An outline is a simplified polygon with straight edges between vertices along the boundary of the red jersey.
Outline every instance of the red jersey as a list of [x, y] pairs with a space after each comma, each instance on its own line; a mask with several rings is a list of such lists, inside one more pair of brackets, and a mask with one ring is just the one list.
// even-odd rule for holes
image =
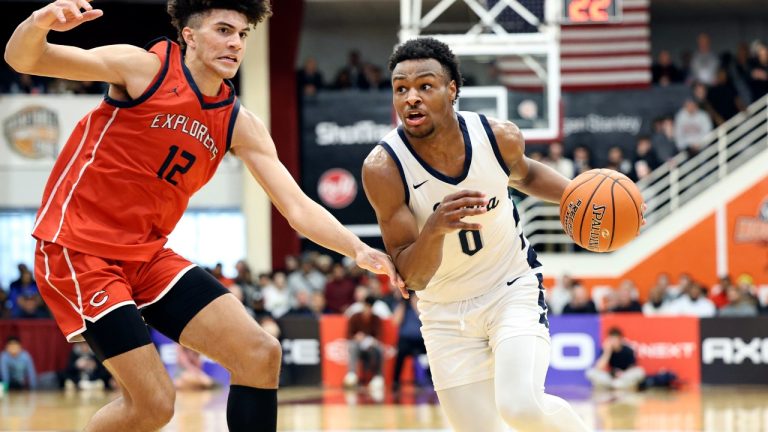
[[202, 95], [185, 65], [180, 46], [164, 38], [148, 50], [159, 57], [162, 65], [152, 84], [138, 99], [127, 101], [114, 100], [108, 96], [77, 125], [58, 158], [48, 180], [33, 231], [34, 237], [85, 253], [111, 259], [131, 261], [148, 261], [164, 244], [185, 210], [192, 195], [210, 180], [229, 147], [239, 106], [233, 87], [228, 81], [222, 84], [220, 95], [213, 100]]

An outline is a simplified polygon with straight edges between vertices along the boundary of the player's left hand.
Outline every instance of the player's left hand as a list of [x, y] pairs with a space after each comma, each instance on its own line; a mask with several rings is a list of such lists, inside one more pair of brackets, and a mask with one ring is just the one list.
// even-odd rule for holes
[[371, 248], [366, 245], [357, 252], [355, 258], [356, 264], [360, 267], [378, 274], [386, 274], [389, 278], [391, 283], [398, 288], [404, 298], [410, 298], [403, 280], [396, 270], [394, 264], [388, 255], [375, 249]]

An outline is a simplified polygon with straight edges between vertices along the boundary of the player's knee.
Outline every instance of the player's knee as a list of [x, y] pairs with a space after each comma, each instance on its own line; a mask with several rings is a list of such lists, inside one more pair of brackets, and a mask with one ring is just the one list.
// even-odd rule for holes
[[543, 414], [538, 399], [537, 395], [510, 392], [504, 395], [497, 395], [497, 409], [501, 416], [507, 424], [517, 428], [521, 428], [525, 426], [536, 422]]
[[152, 392], [150, 396], [140, 401], [135, 401], [136, 405], [136, 414], [147, 427], [148, 430], [158, 429], [170, 422], [174, 414], [175, 400], [175, 392], [172, 386], [161, 386]]
[[242, 377], [252, 376], [254, 372], [262, 373], [271, 372], [277, 373], [280, 367], [282, 354], [281, 345], [277, 339], [270, 335], [262, 333], [252, 339], [240, 350], [241, 354], [236, 364], [233, 368], [233, 373]]

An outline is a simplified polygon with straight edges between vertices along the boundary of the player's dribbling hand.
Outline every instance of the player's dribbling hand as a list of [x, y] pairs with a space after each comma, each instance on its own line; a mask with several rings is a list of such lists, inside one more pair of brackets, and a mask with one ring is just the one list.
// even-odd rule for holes
[[100, 18], [103, 14], [103, 10], [95, 9], [90, 5], [90, 0], [57, 0], [49, 4], [33, 13], [32, 20], [35, 26], [45, 30], [52, 30], [61, 32], [70, 30], [85, 22]]
[[464, 217], [482, 214], [487, 212], [487, 201], [484, 194], [478, 191], [464, 190], [459, 192], [445, 196], [442, 201], [427, 221], [437, 233], [446, 234], [459, 230], [477, 230], [481, 229], [481, 225], [477, 223], [472, 223], [461, 221]]
[[405, 298], [409, 298], [408, 291], [403, 280], [396, 270], [393, 262], [387, 254], [367, 246], [364, 246], [361, 250], [356, 253], [355, 260], [357, 265], [362, 268], [373, 272], [377, 274], [387, 274], [391, 284], [397, 287], [401, 294]]

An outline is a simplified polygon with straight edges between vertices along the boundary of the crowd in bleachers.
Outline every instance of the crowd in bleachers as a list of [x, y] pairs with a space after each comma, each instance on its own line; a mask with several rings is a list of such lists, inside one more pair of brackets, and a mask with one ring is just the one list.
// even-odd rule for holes
[[565, 275], [547, 293], [547, 301], [553, 314], [581, 314], [637, 312], [649, 316], [694, 316], [702, 318], [715, 317], [748, 317], [768, 314], [768, 285], [756, 285], [752, 277], [747, 274], [740, 275], [735, 280], [729, 275], [721, 277], [718, 283], [708, 287], [704, 284], [693, 279], [686, 272], [680, 275], [676, 284], [672, 283], [668, 274], [660, 272], [655, 283], [648, 291], [647, 299], [641, 299], [638, 288], [632, 280], [626, 279], [621, 281], [617, 287], [602, 285], [592, 287], [591, 292], [584, 287], [578, 280]]

